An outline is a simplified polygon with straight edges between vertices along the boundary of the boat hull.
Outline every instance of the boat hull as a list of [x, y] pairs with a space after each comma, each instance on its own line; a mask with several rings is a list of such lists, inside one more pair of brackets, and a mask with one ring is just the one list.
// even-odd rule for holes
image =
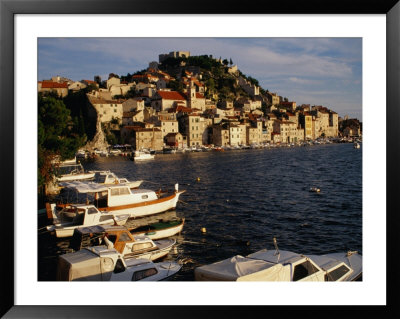
[[161, 242], [155, 242], [159, 248], [159, 249], [148, 251], [141, 253], [126, 253], [122, 256], [126, 259], [134, 258], [137, 259], [147, 259], [153, 261], [157, 260], [164, 257], [169, 253], [176, 242], [176, 240], [165, 240], [167, 243], [166, 245], [165, 243], [160, 245]]
[[129, 214], [130, 218], [134, 218], [152, 215], [173, 209], [175, 209], [180, 195], [185, 191], [179, 191], [170, 196], [151, 201], [133, 204], [118, 206], [113, 207], [99, 208], [100, 211], [105, 211], [110, 213], [116, 216], [125, 214]]
[[134, 230], [131, 231], [132, 235], [136, 236], [139, 235], [144, 235], [154, 240], [170, 237], [175, 235], [181, 232], [183, 228], [184, 224], [184, 219], [181, 224], [163, 229], [159, 229], [146, 231], [135, 232]]
[[[64, 225], [52, 225], [48, 227], [48, 230], [52, 232], [54, 231], [56, 237], [59, 238], [72, 237], [75, 230], [75, 229], [89, 226], [93, 226], [91, 225], [70, 225], [72, 226], [67, 225], [63, 226]], [[107, 221], [97, 223], [94, 225], [114, 225], [115, 221], [112, 219], [105, 220]]]
[[72, 181], [77, 180], [83, 180], [90, 179], [94, 178], [95, 174], [96, 173], [84, 173], [86, 174], [70, 175], [65, 175], [58, 178], [58, 182]]

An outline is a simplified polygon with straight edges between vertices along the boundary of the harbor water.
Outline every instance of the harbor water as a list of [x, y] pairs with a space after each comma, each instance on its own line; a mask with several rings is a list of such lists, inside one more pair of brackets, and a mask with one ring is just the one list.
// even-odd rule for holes
[[[264, 248], [274, 249], [273, 238], [275, 236], [280, 249], [306, 254], [321, 254], [352, 250], [358, 250], [362, 255], [362, 149], [354, 149], [352, 144], [327, 144], [304, 147], [283, 147], [267, 149], [257, 149], [166, 154], [156, 154], [154, 161], [134, 162], [125, 156], [99, 157], [90, 162], [81, 162], [86, 170], [110, 170], [120, 177], [125, 177], [131, 180], [144, 180], [141, 188], [158, 189], [173, 189], [175, 183], [179, 183], [179, 188], [187, 191], [181, 195], [176, 211], [165, 213], [164, 219], [172, 215], [186, 218], [182, 233], [176, 236], [177, 244], [166, 259], [182, 261], [183, 268], [173, 280], [188, 281], [194, 280], [193, 269], [198, 266], [215, 262], [238, 254], [245, 255]], [[70, 250], [68, 239], [56, 239], [43, 230], [38, 236], [38, 280], [55, 281], [57, 256]], [[46, 223], [42, 216], [39, 220], [39, 229]], [[162, 217], [156, 215], [148, 218], [150, 222]], [[320, 192], [309, 192], [312, 187], [320, 188]], [[138, 220], [132, 222], [146, 222]]]

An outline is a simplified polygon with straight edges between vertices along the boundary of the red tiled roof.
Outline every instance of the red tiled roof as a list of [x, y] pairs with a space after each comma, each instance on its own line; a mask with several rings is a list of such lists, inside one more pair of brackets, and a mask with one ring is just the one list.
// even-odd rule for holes
[[136, 130], [142, 127], [138, 126], [125, 126], [122, 128], [130, 130]]
[[193, 110], [191, 108], [183, 106], [184, 105], [177, 105], [175, 112], [182, 112], [191, 113]]
[[68, 88], [68, 87], [67, 83], [62, 83], [46, 81], [41, 82], [42, 84], [42, 88]]
[[96, 84], [97, 82], [90, 80], [81, 80], [90, 84]]
[[157, 92], [160, 96], [162, 99], [171, 100], [186, 100], [186, 97], [180, 93], [176, 91], [157, 91]]
[[196, 92], [196, 98], [205, 98], [203, 94], [199, 93]]
[[135, 131], [140, 132], [158, 132], [162, 131], [158, 128], [146, 128], [137, 127], [133, 128]]

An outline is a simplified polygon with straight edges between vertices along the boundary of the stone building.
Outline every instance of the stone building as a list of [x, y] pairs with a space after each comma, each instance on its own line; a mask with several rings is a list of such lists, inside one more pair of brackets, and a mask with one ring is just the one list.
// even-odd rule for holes
[[137, 126], [125, 126], [121, 128], [121, 134], [127, 143], [131, 144], [135, 150], [148, 149], [159, 150], [163, 150], [163, 141], [161, 131], [159, 128], [145, 128]]

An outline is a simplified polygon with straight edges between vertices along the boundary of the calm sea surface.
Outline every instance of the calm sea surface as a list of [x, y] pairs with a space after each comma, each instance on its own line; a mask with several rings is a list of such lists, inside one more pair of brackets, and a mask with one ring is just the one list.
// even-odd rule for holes
[[[202, 152], [174, 154], [157, 154], [154, 160], [140, 163], [134, 162], [125, 157], [98, 158], [93, 162], [83, 162], [85, 170], [110, 170], [118, 176], [133, 180], [140, 179], [144, 180], [141, 188], [160, 189], [173, 189], [174, 183], [179, 183], [179, 189], [187, 190], [180, 198], [175, 212], [169, 213], [186, 218], [182, 234], [176, 237], [177, 245], [166, 259], [181, 259], [185, 264], [175, 279], [181, 281], [194, 280], [193, 269], [198, 266], [218, 261], [238, 254], [245, 255], [264, 248], [273, 249], [273, 237], [277, 238], [279, 248], [305, 254], [322, 254], [356, 249], [362, 254], [362, 149], [354, 149], [352, 144], [328, 144], [305, 147], [239, 150], [222, 152]], [[57, 256], [68, 251], [68, 240], [56, 240], [47, 233], [39, 233], [39, 280], [55, 280], [55, 273]], [[310, 186], [322, 189], [320, 193], [309, 192]], [[202, 227], [206, 227], [206, 233], [201, 232]], [[43, 226], [43, 221], [39, 220], [39, 226]]]

